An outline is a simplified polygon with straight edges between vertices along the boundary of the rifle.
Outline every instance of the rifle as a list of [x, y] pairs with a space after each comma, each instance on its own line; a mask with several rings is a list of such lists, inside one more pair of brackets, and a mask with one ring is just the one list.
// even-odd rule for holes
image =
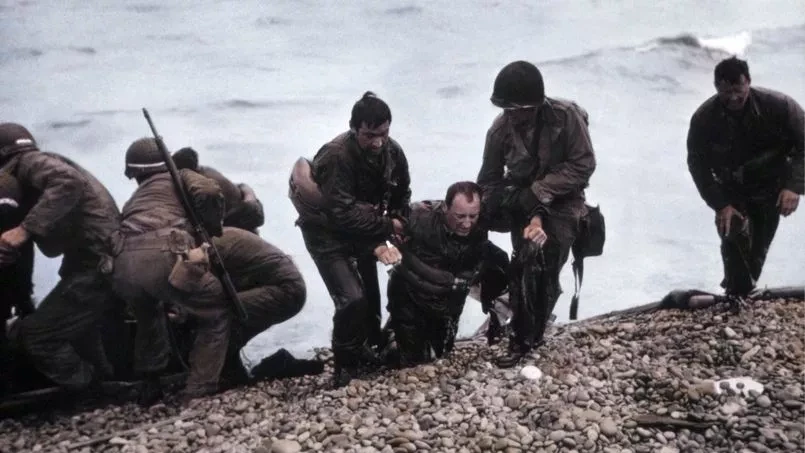
[[142, 111], [155, 139], [157, 145], [162, 155], [180, 199], [195, 232], [198, 238], [210, 245], [208, 251], [213, 270], [220, 281], [227, 297], [240, 321], [245, 321], [248, 316], [229, 275], [224, 266], [223, 261], [211, 237], [204, 227], [190, 202], [174, 162], [162, 138], [157, 132], [146, 107]]

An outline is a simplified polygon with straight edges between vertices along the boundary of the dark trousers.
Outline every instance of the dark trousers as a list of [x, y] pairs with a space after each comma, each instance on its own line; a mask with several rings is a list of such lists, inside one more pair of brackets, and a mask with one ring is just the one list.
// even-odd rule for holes
[[58, 385], [69, 390], [79, 390], [87, 387], [95, 379], [100, 379], [113, 372], [104, 352], [99, 323], [118, 300], [113, 295], [108, 280], [94, 269], [68, 270], [63, 269], [61, 280], [39, 305], [35, 312], [21, 320], [15, 328], [15, 339], [37, 369]]
[[744, 296], [754, 289], [762, 271], [769, 249], [779, 224], [779, 213], [775, 200], [757, 202], [746, 202], [735, 206], [747, 219], [746, 229], [736, 231], [732, 231], [729, 237], [721, 239], [721, 253], [724, 271], [724, 278], [721, 283], [727, 294]]
[[449, 353], [453, 348], [460, 318], [466, 298], [466, 292], [449, 294], [437, 299], [431, 296], [418, 295], [400, 275], [392, 275], [388, 287], [388, 306], [391, 317], [391, 323], [400, 356], [400, 366], [410, 366], [430, 361], [434, 356], [440, 358]]
[[511, 232], [511, 238], [514, 252], [510, 269], [509, 288], [513, 314], [512, 322], [513, 346], [526, 350], [535, 346], [542, 340], [548, 320], [562, 292], [559, 276], [562, 268], [568, 259], [571, 247], [578, 233], [579, 217], [571, 212], [560, 212], [543, 218], [543, 228], [549, 238], [538, 253], [531, 254], [524, 260], [526, 252], [525, 247], [534, 247], [522, 238], [526, 222], [517, 222]]

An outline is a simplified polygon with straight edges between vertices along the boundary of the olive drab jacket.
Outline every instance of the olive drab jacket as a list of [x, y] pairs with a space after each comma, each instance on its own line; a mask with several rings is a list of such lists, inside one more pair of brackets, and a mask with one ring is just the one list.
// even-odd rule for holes
[[482, 165], [477, 181], [484, 189], [486, 198], [503, 190], [508, 186], [530, 187], [541, 204], [553, 210], [569, 209], [578, 217], [583, 211], [584, 190], [597, 165], [587, 125], [587, 113], [573, 102], [551, 98], [547, 98], [540, 108], [525, 137], [516, 132], [507, 115], [501, 114], [494, 121], [487, 134]]
[[[175, 190], [170, 173], [164, 172], [150, 176], [139, 185], [130, 199], [124, 204], [122, 221], [120, 231], [125, 237], [160, 230], [166, 228], [175, 228], [192, 233], [193, 229]], [[179, 172], [189, 199], [193, 203], [202, 223], [211, 236], [218, 236], [222, 233], [223, 197], [217, 182], [190, 170], [184, 169]]]
[[73, 161], [61, 155], [39, 151], [28, 151], [13, 156], [2, 167], [18, 180], [26, 200], [32, 200], [30, 209], [20, 225], [30, 233], [42, 252], [49, 257], [65, 254], [62, 269], [79, 261], [88, 266], [95, 266], [98, 256], [108, 252], [108, 238], [120, 225], [120, 213], [114, 200], [106, 188], [92, 175]]
[[264, 213], [262, 203], [257, 199], [244, 199], [240, 186], [234, 183], [217, 170], [211, 167], [205, 166], [199, 166], [196, 171], [200, 174], [217, 182], [221, 189], [225, 202], [224, 226], [230, 226], [246, 230], [252, 231], [260, 227], [264, 224]]
[[393, 231], [391, 216], [406, 218], [410, 200], [410, 178], [406, 156], [398, 143], [391, 138], [378, 155], [370, 156], [359, 148], [356, 138], [351, 131], [338, 136], [319, 150], [311, 163], [311, 175], [321, 191], [327, 223], [323, 224], [301, 215], [297, 223], [303, 228], [313, 227], [320, 233], [336, 241], [349, 241], [358, 239], [362, 242], [382, 243]]
[[[751, 86], [744, 112], [739, 117], [729, 114], [714, 95], [702, 104], [692, 116], [687, 141], [689, 169], [700, 195], [712, 209], [717, 210], [737, 201], [735, 198], [766, 191], [766, 198], [774, 198], [781, 189], [785, 188], [802, 195], [804, 191], [803, 173], [805, 169], [804, 154], [805, 116], [802, 108], [796, 101], [780, 92]], [[762, 172], [741, 171], [758, 159], [764, 160], [758, 165]]]

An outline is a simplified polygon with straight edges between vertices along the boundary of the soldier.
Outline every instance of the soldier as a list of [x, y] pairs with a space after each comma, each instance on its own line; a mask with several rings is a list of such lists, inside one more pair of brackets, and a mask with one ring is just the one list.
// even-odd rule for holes
[[224, 226], [230, 226], [257, 233], [257, 229], [264, 224], [264, 216], [263, 207], [252, 188], [245, 183], [235, 184], [214, 168], [199, 165], [197, 152], [193, 148], [185, 147], [174, 153], [173, 158], [178, 169], [187, 168], [216, 181], [221, 188], [225, 201]]
[[[425, 201], [413, 204], [409, 218], [404, 230], [401, 248], [402, 260], [394, 268], [389, 281], [388, 294], [390, 320], [399, 352], [401, 365], [408, 366], [432, 360], [431, 351], [440, 358], [452, 350], [457, 332], [458, 323], [470, 286], [481, 280], [482, 269], [487, 261], [502, 257], [507, 260], [507, 255], [487, 240], [487, 230], [479, 225], [481, 209], [481, 188], [475, 182], [465, 181], [451, 184], [443, 201]], [[498, 287], [498, 294], [485, 294], [484, 301], [494, 300], [505, 287]], [[496, 268], [500, 263], [491, 263], [490, 268]]]
[[[0, 249], [0, 254], [9, 252], [19, 255], [12, 264], [0, 268], [0, 313], [3, 321], [8, 320], [11, 316], [12, 307], [18, 317], [23, 317], [35, 311], [32, 299], [33, 291], [34, 242], [29, 241], [17, 250]], [[0, 175], [0, 234], [16, 227], [21, 223], [27, 211], [18, 182], [9, 172], [3, 171]], [[2, 340], [5, 341], [5, 328], [2, 333]]]
[[724, 278], [721, 285], [729, 296], [744, 297], [754, 289], [779, 223], [780, 215], [787, 216], [796, 211], [803, 188], [803, 125], [805, 121], [802, 107], [793, 99], [781, 93], [753, 86], [746, 61], [733, 57], [717, 63], [714, 72], [714, 82], [717, 93], [702, 104], [692, 116], [687, 140], [688, 166], [699, 193], [709, 207], [714, 210], [717, 231], [721, 239], [721, 252], [724, 270]]
[[[63, 256], [59, 274], [61, 279], [33, 313], [16, 323], [9, 336], [29, 357], [32, 363], [53, 382], [72, 393], [90, 389], [113, 372], [103, 350], [97, 325], [107, 312], [116, 309], [107, 274], [112, 272], [108, 237], [119, 227], [120, 213], [112, 197], [103, 185], [83, 168], [65, 157], [53, 153], [41, 152], [29, 131], [18, 124], [0, 123], [0, 172], [7, 172], [19, 182], [23, 200], [31, 200], [30, 207], [19, 225], [2, 233], [0, 237], [0, 266], [11, 264], [22, 254], [30, 240], [35, 241], [43, 253], [50, 257]], [[76, 348], [80, 343], [83, 347], [79, 353]]]
[[237, 352], [256, 336], [276, 324], [286, 321], [301, 311], [306, 299], [306, 287], [301, 274], [291, 258], [276, 247], [251, 232], [231, 227], [224, 227], [222, 236], [214, 239], [215, 244], [248, 315], [245, 323], [234, 323], [230, 347], [231, 355], [224, 374], [236, 383], [244, 382], [246, 377]]
[[537, 269], [535, 275], [526, 276], [536, 283], [536, 294], [525, 294], [513, 301], [512, 338], [507, 356], [500, 358], [498, 365], [504, 367], [513, 366], [542, 339], [547, 321], [561, 292], [559, 276], [577, 234], [581, 217], [586, 213], [584, 190], [595, 168], [595, 159], [586, 121], [586, 113], [573, 102], [546, 97], [541, 73], [532, 63], [517, 61], [505, 66], [496, 77], [491, 102], [504, 110], [494, 121], [487, 134], [482, 165], [477, 180], [484, 190], [485, 200], [491, 211], [490, 219], [509, 219], [506, 225], [498, 223], [493, 228], [511, 232], [514, 262], [518, 255], [526, 256], [531, 241], [540, 247], [538, 266], [512, 266], [511, 282], [521, 280], [520, 269]]
[[[117, 255], [115, 261], [114, 288], [133, 310], [137, 323], [134, 351], [134, 370], [143, 375], [147, 383], [139, 401], [145, 405], [155, 402], [160, 396], [158, 377], [168, 365], [171, 352], [163, 303], [175, 304], [195, 318], [197, 331], [190, 357], [190, 371], [181, 398], [187, 400], [216, 392], [228, 345], [232, 318], [222, 294], [221, 284], [203, 265], [203, 245], [196, 243], [191, 225], [154, 138], [142, 138], [132, 143], [126, 153], [126, 177], [136, 179], [138, 187], [123, 208], [120, 230], [117, 236]], [[180, 170], [180, 177], [190, 200], [210, 235], [220, 235], [223, 212], [223, 197], [217, 183], [190, 170]]]
[[380, 295], [376, 263], [378, 259], [386, 265], [399, 261], [399, 251], [394, 247], [387, 247], [386, 242], [392, 234], [401, 233], [410, 198], [410, 179], [406, 157], [400, 145], [388, 136], [392, 115], [387, 104], [371, 92], [367, 92], [353, 106], [348, 130], [320, 148], [310, 166], [304, 158], [297, 162], [291, 181], [291, 198], [300, 214], [297, 223], [301, 229], [305, 243], [335, 304], [332, 345], [335, 361], [335, 386], [346, 385], [362, 365], [376, 363], [376, 355], [370, 346], [378, 346], [381, 340]]

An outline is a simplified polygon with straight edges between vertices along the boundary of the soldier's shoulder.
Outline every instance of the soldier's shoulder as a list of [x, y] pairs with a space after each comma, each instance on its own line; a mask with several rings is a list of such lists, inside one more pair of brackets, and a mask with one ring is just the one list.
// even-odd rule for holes
[[717, 106], [718, 95], [713, 95], [702, 103], [694, 112], [692, 116], [692, 121], [696, 121], [711, 115]]
[[350, 132], [348, 131], [335, 137], [323, 145], [317, 152], [313, 160], [314, 163], [334, 159], [338, 160], [343, 158], [347, 155]]
[[424, 200], [411, 203], [411, 211], [409, 217], [409, 223], [420, 223], [429, 219], [439, 211], [443, 205], [443, 201], [439, 200]]
[[565, 124], [569, 121], [571, 117], [580, 119], [585, 124], [589, 124], [589, 115], [586, 109], [584, 108], [575, 101], [561, 98], [546, 98], [546, 103], [550, 108], [552, 113], [556, 116], [560, 123]]
[[752, 95], [756, 98], [759, 103], [770, 106], [772, 109], [777, 108], [783, 110], [787, 110], [789, 104], [795, 104], [799, 105], [792, 97], [779, 91], [763, 87], [752, 87], [751, 90]]
[[495, 136], [499, 136], [505, 134], [507, 122], [505, 115], [502, 112], [496, 116], [487, 132], [487, 137]]

